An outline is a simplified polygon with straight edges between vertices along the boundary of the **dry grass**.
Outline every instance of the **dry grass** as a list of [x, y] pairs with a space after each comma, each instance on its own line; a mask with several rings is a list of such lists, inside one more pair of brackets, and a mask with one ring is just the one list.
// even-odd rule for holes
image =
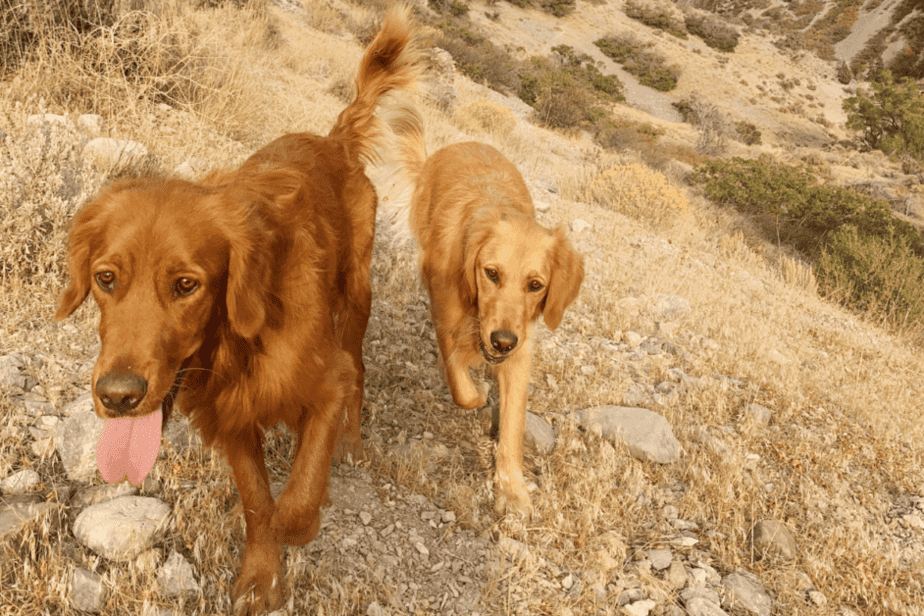
[[[555, 453], [526, 460], [535, 487], [535, 520], [497, 520], [492, 512], [492, 446], [475, 417], [454, 407], [436, 369], [434, 336], [414, 267], [413, 247], [378, 242], [373, 262], [374, 310], [365, 348], [367, 370], [366, 427], [371, 474], [455, 511], [461, 525], [493, 538], [509, 536], [528, 544], [530, 552], [505, 564], [482, 591], [489, 614], [611, 614], [618, 590], [640, 584], [664, 606], [677, 596], [635, 556], [671, 536], [660, 510], [667, 504], [701, 527], [699, 544], [678, 550], [723, 572], [745, 569], [758, 574], [782, 614], [836, 614], [842, 606], [863, 614], [917, 613], [923, 610], [921, 532], [904, 530], [891, 513], [910, 495], [924, 495], [924, 432], [921, 419], [922, 351], [902, 338], [866, 323], [817, 297], [812, 270], [759, 239], [743, 219], [690, 195], [630, 158], [603, 160], [583, 143], [508, 121], [507, 113], [482, 102], [475, 86], [458, 84], [461, 111], [453, 117], [425, 107], [430, 151], [472, 135], [496, 143], [528, 177], [555, 180], [560, 197], [540, 220], [546, 226], [582, 218], [593, 225], [574, 239], [588, 263], [581, 295], [556, 333], [538, 328], [529, 410], [542, 414], [560, 431]], [[213, 41], [222, 67], [238, 61], [238, 80], [206, 90], [221, 100], [189, 98], [183, 114], [155, 115], [156, 101], [129, 96], [121, 107], [115, 94], [84, 95], [78, 108], [65, 108], [65, 99], [46, 98], [51, 111], [104, 111], [110, 134], [139, 139], [157, 153], [165, 172], [185, 156], [200, 156], [210, 168], [232, 165], [263, 141], [285, 130], [326, 130], [342, 104], [326, 91], [332, 81], [349, 74], [361, 49], [332, 35], [306, 30], [284, 12], [225, 8], [183, 14], [198, 27], [197, 41]], [[0, 256], [8, 265], [0, 280], [0, 352], [25, 351], [43, 390], [54, 402], [72, 399], [87, 385], [94, 352], [97, 309], [89, 304], [62, 325], [50, 321], [62, 280], [63, 223], [104, 179], [76, 166], [78, 135], [69, 129], [29, 129], [24, 118], [43, 109], [27, 93], [52, 92], [66, 81], [59, 72], [56, 85], [24, 68], [0, 96], [0, 127], [8, 135], [0, 146]], [[181, 455], [169, 449], [154, 471], [175, 519], [159, 553], [176, 547], [188, 555], [206, 591], [186, 604], [187, 614], [225, 613], [244, 535], [232, 483], [218, 455], [197, 448]], [[66, 602], [68, 574], [75, 564], [100, 571], [112, 595], [105, 614], [140, 613], [143, 605], [159, 603], [152, 591], [156, 570], [141, 563], [112, 564], [71, 543], [69, 527], [51, 515], [4, 548], [17, 556], [1, 563], [0, 614], [75, 614]], [[571, 410], [620, 401], [632, 383], [654, 386], [668, 379], [673, 367], [696, 379], [655, 410], [666, 416], [684, 447], [682, 463], [664, 467], [635, 460], [621, 448], [574, 427]], [[322, 555], [308, 559], [302, 550], [287, 551], [293, 613], [355, 614], [386, 590], [366, 571], [340, 572]], [[0, 473], [32, 466], [50, 483], [65, 484], [54, 456], [38, 460], [29, 447], [28, 423], [0, 398]], [[746, 546], [752, 523], [766, 517], [784, 522], [798, 536], [799, 556], [793, 564], [758, 558]], [[633, 362], [618, 346], [627, 331], [671, 341], [678, 350]], [[394, 445], [426, 431], [451, 451], [441, 460], [394, 455]], [[650, 300], [661, 292], [687, 298], [692, 311], [676, 323], [658, 323]], [[274, 481], [285, 476], [292, 443], [285, 431], [273, 431], [266, 442]], [[774, 411], [770, 427], [759, 429], [744, 421], [743, 408], [755, 401]], [[812, 607], [797, 583], [803, 573], [829, 599], [827, 608]], [[240, 98], [233, 135], [208, 120]], [[283, 36], [271, 45], [247, 47], [270, 23]], [[557, 582], [569, 571], [581, 576], [579, 590], [566, 594]], [[337, 29], [345, 18], [329, 10], [312, 23]], [[78, 82], [87, 76], [72, 65], [59, 65]], [[608, 587], [612, 594], [602, 603], [595, 591]], [[124, 84], [109, 92], [136, 92]]]

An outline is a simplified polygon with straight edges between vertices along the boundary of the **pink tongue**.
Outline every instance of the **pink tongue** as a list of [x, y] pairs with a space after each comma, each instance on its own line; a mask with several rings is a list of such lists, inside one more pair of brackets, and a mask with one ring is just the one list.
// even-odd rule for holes
[[162, 423], [162, 411], [158, 410], [143, 417], [131, 418], [107, 419], [98, 443], [97, 454], [98, 467], [104, 480], [111, 483], [117, 483], [126, 478], [134, 485], [139, 486], [153, 467], [159, 451]]

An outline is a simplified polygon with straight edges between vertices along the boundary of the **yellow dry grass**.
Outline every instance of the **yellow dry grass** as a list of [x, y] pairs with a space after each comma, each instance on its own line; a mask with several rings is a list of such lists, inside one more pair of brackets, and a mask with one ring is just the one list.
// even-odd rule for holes
[[[434, 337], [409, 246], [378, 245], [373, 261], [374, 313], [367, 337], [366, 433], [372, 474], [456, 512], [460, 525], [493, 538], [509, 536], [529, 545], [529, 553], [498, 570], [482, 591], [486, 614], [615, 614], [619, 590], [641, 584], [661, 606], [677, 603], [677, 594], [637, 556], [642, 549], [661, 546], [673, 536], [661, 512], [667, 504], [700, 527], [699, 544], [675, 550], [724, 572], [746, 569], [758, 575], [782, 614], [912, 614], [924, 611], [924, 559], [921, 530], [904, 529], [890, 513], [909, 495], [924, 496], [921, 349], [816, 297], [811, 269], [761, 240], [739, 216], [714, 207], [629, 158], [602, 161], [585, 143], [521, 124], [510, 129], [506, 111], [483, 103], [476, 85], [458, 84], [462, 112], [452, 116], [425, 106], [429, 151], [472, 136], [493, 142], [528, 176], [552, 180], [561, 188], [552, 209], [539, 218], [547, 226], [582, 218], [592, 225], [574, 239], [586, 259], [587, 278], [558, 332], [538, 328], [529, 410], [544, 415], [560, 432], [554, 454], [528, 457], [536, 514], [533, 520], [499, 520], [492, 514], [492, 449], [475, 416], [453, 407], [437, 372]], [[327, 88], [351, 75], [361, 50], [357, 44], [329, 32], [368, 27], [367, 9], [288, 12], [269, 6], [191, 10], [177, 3], [164, 16], [151, 16], [145, 44], [174, 39], [183, 51], [200, 59], [202, 93], [166, 110], [128, 83], [96, 83], [74, 62], [41, 56], [11, 77], [0, 95], [0, 128], [8, 135], [0, 147], [0, 353], [26, 352], [45, 395], [59, 407], [86, 389], [95, 352], [98, 311], [90, 303], [61, 325], [50, 320], [61, 287], [64, 223], [105, 178], [75, 164], [80, 135], [70, 128], [29, 129], [26, 116], [38, 112], [103, 113], [108, 134], [145, 142], [162, 172], [193, 156], [211, 168], [234, 165], [263, 142], [285, 131], [325, 131], [343, 105]], [[155, 549], [162, 556], [175, 547], [188, 554], [206, 591], [184, 607], [190, 614], [225, 613], [244, 535], [231, 481], [218, 455], [196, 448], [181, 456], [168, 450], [153, 472], [173, 510], [175, 530]], [[68, 576], [75, 565], [98, 570], [111, 594], [104, 614], [140, 613], [146, 605], [165, 605], [154, 593], [155, 566], [110, 563], [73, 544], [67, 520], [49, 516], [1, 548], [12, 558], [0, 559], [0, 615], [75, 614], [68, 602]], [[666, 466], [640, 462], [607, 440], [575, 428], [571, 411], [599, 404], [619, 404], [632, 383], [658, 386], [678, 367], [692, 380], [654, 408], [668, 419], [684, 448], [682, 463]], [[339, 578], [297, 550], [287, 551], [293, 613], [355, 614], [389, 591], [364, 570]], [[37, 458], [30, 448], [29, 422], [0, 396], [0, 477], [20, 468], [37, 468], [47, 488], [66, 489], [67, 482], [55, 457]], [[747, 534], [762, 517], [784, 522], [796, 535], [800, 554], [793, 563], [759, 558], [748, 549]], [[438, 462], [393, 456], [388, 443], [426, 431], [451, 447], [451, 455]], [[677, 349], [637, 362], [617, 349], [629, 331], [667, 341]], [[661, 293], [686, 297], [691, 312], [677, 321], [661, 323], [650, 306]], [[266, 444], [273, 478], [284, 476], [292, 442], [283, 432], [272, 432]], [[754, 401], [773, 410], [771, 426], [759, 429], [745, 420], [743, 410]], [[581, 587], [572, 593], [549, 581], [568, 571], [580, 572]], [[817, 608], [806, 599], [804, 577], [827, 597], [827, 606]], [[34, 266], [27, 275], [17, 270], [25, 246]], [[61, 96], [70, 81], [81, 84], [77, 100]], [[202, 81], [218, 66], [223, 78]], [[597, 591], [609, 587], [609, 600], [600, 601]]]

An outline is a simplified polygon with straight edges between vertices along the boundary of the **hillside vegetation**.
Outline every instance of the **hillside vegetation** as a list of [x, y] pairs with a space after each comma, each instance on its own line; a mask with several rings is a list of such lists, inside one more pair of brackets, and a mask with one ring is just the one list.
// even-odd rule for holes
[[[417, 2], [413, 11], [428, 42], [451, 53], [455, 78], [430, 74], [415, 101], [426, 118], [428, 150], [473, 138], [496, 146], [522, 170], [544, 226], [566, 225], [588, 271], [579, 297], [556, 332], [537, 326], [529, 408], [555, 431], [554, 451], [529, 450], [526, 462], [535, 510], [531, 520], [493, 514], [493, 445], [485, 415], [456, 408], [440, 376], [426, 294], [417, 279], [415, 250], [380, 224], [373, 262], [373, 313], [364, 347], [367, 375], [363, 436], [369, 459], [334, 469], [334, 502], [314, 543], [286, 550], [287, 614], [626, 614], [681, 616], [706, 603], [727, 614], [902, 615], [924, 613], [924, 303], [920, 151], [906, 132], [885, 121], [891, 93], [915, 110], [921, 100], [907, 80], [916, 67], [844, 90], [832, 48], [855, 23], [860, 1], [726, 2], [480, 1]], [[25, 491], [49, 510], [0, 539], [0, 615], [77, 615], [71, 578], [76, 569], [95, 573], [105, 594], [100, 614], [229, 614], [228, 595], [243, 549], [243, 516], [222, 456], [202, 447], [165, 445], [144, 494], [169, 504], [171, 519], [153, 548], [126, 564], [101, 557], [75, 539], [73, 519], [103, 480], [72, 481], [45, 432], [65, 420], [61, 409], [87, 392], [98, 347], [99, 309], [90, 301], [63, 323], [53, 322], [56, 298], [66, 283], [65, 240], [70, 217], [113, 177], [197, 175], [239, 164], [258, 147], [289, 131], [326, 132], [348, 99], [357, 61], [385, 12], [385, 1], [304, 0], [81, 2], [20, 3], [0, 15], [0, 352], [21, 364], [22, 379], [0, 392], [0, 515], [15, 497], [11, 478], [31, 469], [38, 479]], [[643, 407], [664, 416], [681, 446], [681, 461], [664, 464], [639, 459], [621, 442], [580, 426], [578, 411], [604, 405]], [[199, 589], [178, 599], [160, 594], [158, 576], [174, 551], [191, 567]], [[86, 154], [85, 145], [97, 135], [143, 143], [144, 155], [105, 166]], [[265, 446], [271, 483], [284, 482], [295, 442], [285, 429], [268, 430]], [[754, 531], [767, 521], [781, 524], [795, 539], [788, 555], [759, 543]], [[736, 575], [751, 581], [773, 607], [760, 613], [746, 607], [728, 585]], [[917, 44], [916, 11], [904, 0], [895, 4], [910, 46]], [[396, 197], [379, 169], [372, 169], [383, 199]], [[498, 408], [495, 383], [488, 408]]]

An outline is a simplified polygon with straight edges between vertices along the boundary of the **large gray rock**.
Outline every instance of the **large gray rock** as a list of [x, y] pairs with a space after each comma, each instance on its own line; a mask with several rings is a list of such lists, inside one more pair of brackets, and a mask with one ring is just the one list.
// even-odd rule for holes
[[631, 454], [641, 460], [665, 464], [678, 462], [681, 457], [681, 447], [664, 416], [642, 408], [621, 407], [609, 405], [579, 410], [577, 414], [580, 425], [588, 431], [598, 426], [605, 438], [625, 443]]
[[61, 506], [55, 503], [41, 502], [39, 497], [32, 495], [9, 496], [0, 501], [0, 541], [24, 531], [32, 523], [40, 519], [45, 515]]
[[80, 513], [75, 520], [73, 530], [75, 536], [79, 542], [105, 558], [120, 562], [130, 561], [143, 551], [154, 545], [166, 528], [170, 513], [170, 506], [156, 498], [136, 496], [125, 496], [89, 507]]
[[105, 422], [97, 416], [91, 402], [83, 405], [58, 424], [55, 429], [55, 447], [61, 459], [69, 478], [74, 481], [87, 482], [93, 479], [96, 474], [96, 446], [103, 429]]

